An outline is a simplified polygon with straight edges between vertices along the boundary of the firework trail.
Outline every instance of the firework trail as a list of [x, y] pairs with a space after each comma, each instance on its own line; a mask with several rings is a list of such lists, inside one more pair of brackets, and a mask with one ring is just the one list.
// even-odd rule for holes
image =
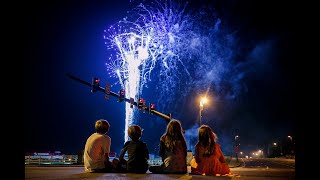
[[[179, 56], [185, 57], [188, 52], [187, 48], [190, 43], [191, 32], [192, 25], [190, 17], [185, 11], [186, 4], [182, 5], [176, 4], [171, 1], [157, 1], [148, 6], [141, 4], [132, 10], [136, 17], [133, 21], [127, 17], [105, 31], [108, 48], [115, 50], [115, 54], [111, 55], [107, 64], [107, 69], [110, 73], [110, 76], [117, 77], [121, 85], [125, 90], [126, 94], [126, 98], [130, 98], [138, 99], [142, 93], [143, 87], [147, 87], [147, 82], [152, 80], [151, 73], [155, 68], [159, 69], [159, 74], [166, 87], [173, 87], [181, 74], [191, 76], [185, 66], [186, 61]], [[127, 128], [134, 122], [134, 109], [130, 108], [130, 104], [126, 104], [126, 109], [125, 140], [128, 140]]]
[[[179, 3], [169, 0], [154, 1], [149, 4], [140, 4], [129, 12], [130, 16], [124, 18], [116, 24], [105, 30], [105, 38], [108, 49], [112, 52], [106, 64], [107, 69], [111, 77], [117, 78], [119, 83], [126, 92], [126, 98], [133, 98], [136, 100], [142, 95], [144, 88], [157, 84], [152, 95], [156, 94], [157, 106], [158, 110], [166, 112], [173, 112], [177, 110], [181, 111], [181, 105], [186, 97], [194, 96], [200, 92], [214, 91], [215, 100], [221, 100], [226, 102], [236, 98], [241, 91], [246, 88], [243, 80], [246, 76], [249, 68], [254, 67], [255, 62], [247, 62], [245, 58], [237, 62], [237, 58], [246, 56], [245, 52], [239, 52], [239, 43], [234, 32], [228, 31], [228, 27], [222, 26], [221, 20], [212, 13], [204, 9], [191, 9], [188, 3]], [[136, 109], [131, 109], [130, 104], [126, 104], [125, 131], [125, 141], [128, 140], [127, 128], [135, 122], [135, 114]], [[192, 118], [193, 123], [196, 123], [196, 118]], [[214, 122], [205, 121], [209, 125]], [[219, 118], [220, 114], [214, 114]]]

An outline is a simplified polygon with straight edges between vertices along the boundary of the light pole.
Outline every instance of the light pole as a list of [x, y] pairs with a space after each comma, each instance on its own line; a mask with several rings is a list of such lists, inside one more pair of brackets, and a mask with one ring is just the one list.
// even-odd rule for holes
[[206, 97], [202, 97], [200, 101], [199, 108], [200, 106], [199, 116], [200, 114], [199, 121], [199, 128], [201, 126], [202, 122], [201, 123], [202, 118], [202, 114], [203, 106], [206, 102], [207, 104], [207, 98]]
[[238, 160], [238, 155], [239, 143], [237, 142], [237, 138], [240, 136], [236, 135], [234, 139], [235, 141], [235, 152], [237, 162]]
[[290, 144], [289, 148], [290, 154], [289, 152], [290, 155], [294, 154], [294, 145], [293, 141], [292, 136], [288, 135], [290, 136], [286, 136], [290, 139]]

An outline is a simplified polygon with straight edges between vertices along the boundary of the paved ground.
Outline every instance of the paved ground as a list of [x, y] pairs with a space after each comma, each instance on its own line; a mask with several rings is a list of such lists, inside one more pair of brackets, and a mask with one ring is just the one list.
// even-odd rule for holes
[[84, 173], [83, 167], [25, 167], [25, 179], [39, 180], [48, 179], [52, 180], [65, 179], [63, 180], [69, 179], [92, 180], [110, 179], [114, 180], [131, 179], [159, 180], [180, 179], [218, 179], [230, 179], [233, 177], [221, 176], [210, 176], [192, 175], [188, 173], [186, 174], [155, 174], [149, 173], [143, 174], [121, 173]]
[[[31, 179], [36, 180], [49, 179], [53, 180], [62, 179], [70, 179], [91, 180], [110, 179], [114, 180], [125, 179], [146, 179], [151, 180], [155, 179], [156, 180], [161, 179], [159, 180], [174, 179], [229, 179], [236, 178], [236, 176], [210, 176], [192, 175], [188, 173], [186, 174], [153, 174], [149, 172], [145, 174], [120, 173], [84, 173], [83, 165], [70, 165], [60, 166], [62, 165], [57, 166], [47, 165], [48, 166], [40, 165], [42, 166], [34, 165], [25, 165], [25, 179]], [[232, 168], [235, 167], [240, 166], [240, 162], [234, 160], [229, 163], [232, 173]], [[190, 167], [188, 167], [188, 172], [190, 172]]]

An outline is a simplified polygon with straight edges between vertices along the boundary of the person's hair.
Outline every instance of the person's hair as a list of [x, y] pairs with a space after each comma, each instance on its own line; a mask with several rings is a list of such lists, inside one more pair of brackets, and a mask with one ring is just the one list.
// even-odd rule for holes
[[128, 129], [128, 136], [134, 141], [139, 140], [141, 138], [142, 134], [142, 130], [140, 126], [136, 125], [131, 125]]
[[202, 144], [205, 149], [204, 153], [203, 154], [204, 157], [207, 157], [213, 154], [215, 150], [216, 147], [215, 144], [217, 140], [217, 136], [208, 125], [203, 125], [199, 128], [198, 133], [198, 143]]
[[162, 136], [161, 139], [164, 143], [166, 148], [171, 152], [174, 152], [177, 141], [182, 141], [183, 145], [186, 146], [186, 141], [184, 137], [183, 132], [180, 121], [176, 120], [172, 120], [168, 123], [166, 131]]
[[99, 133], [104, 134], [108, 132], [110, 125], [108, 121], [103, 119], [100, 119], [96, 121], [95, 126], [96, 132]]

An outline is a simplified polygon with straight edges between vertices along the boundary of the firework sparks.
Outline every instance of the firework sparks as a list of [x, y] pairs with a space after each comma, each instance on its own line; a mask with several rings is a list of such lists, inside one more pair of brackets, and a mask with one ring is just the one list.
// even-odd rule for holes
[[[159, 74], [163, 77], [163, 81], [167, 84], [174, 84], [179, 75], [178, 71], [179, 67], [184, 67], [184, 63], [180, 56], [187, 53], [186, 47], [190, 45], [190, 36], [192, 24], [189, 16], [185, 11], [186, 4], [182, 6], [169, 1], [157, 1], [152, 6], [148, 6], [141, 4], [136, 7], [133, 11], [137, 18], [131, 22], [128, 17], [118, 22], [115, 26], [111, 26], [108, 30], [104, 30], [106, 34], [105, 38], [109, 49], [113, 49], [116, 53], [110, 56], [109, 61], [106, 65], [111, 77], [117, 77], [122, 87], [126, 92], [126, 98], [131, 98], [138, 99], [142, 92], [148, 81], [151, 81], [151, 73], [156, 66], [159, 65]], [[128, 140], [127, 129], [134, 121], [134, 109], [130, 109], [130, 104], [126, 104], [125, 140]], [[184, 72], [189, 75], [188, 69], [184, 68]]]

